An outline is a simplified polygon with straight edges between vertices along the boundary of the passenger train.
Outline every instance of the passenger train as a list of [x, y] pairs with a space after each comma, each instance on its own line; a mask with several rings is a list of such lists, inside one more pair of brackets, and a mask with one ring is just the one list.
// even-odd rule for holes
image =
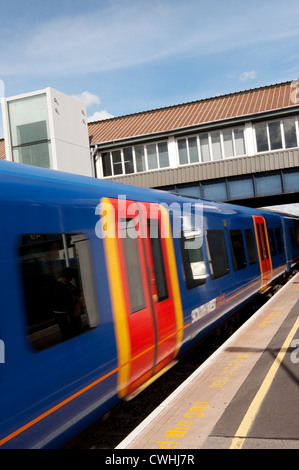
[[271, 212], [179, 196], [168, 193], [8, 162], [0, 162], [0, 239], [0, 290], [1, 294], [0, 341], [0, 448], [60, 448], [113, 407], [159, 373], [243, 305], [266, 290], [281, 277], [289, 273], [299, 261], [299, 219]]

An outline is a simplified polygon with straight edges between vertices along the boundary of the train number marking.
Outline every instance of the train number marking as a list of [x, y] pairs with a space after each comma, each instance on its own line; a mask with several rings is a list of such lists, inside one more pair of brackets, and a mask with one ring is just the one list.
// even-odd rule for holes
[[198, 322], [197, 321], [202, 318], [216, 309], [217, 300], [216, 298], [212, 300], [191, 311], [192, 323]]

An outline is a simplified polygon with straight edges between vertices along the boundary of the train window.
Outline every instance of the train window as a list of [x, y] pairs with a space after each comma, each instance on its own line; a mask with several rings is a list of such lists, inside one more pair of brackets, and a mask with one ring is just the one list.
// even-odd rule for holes
[[255, 246], [254, 239], [253, 231], [250, 229], [246, 229], [245, 232], [245, 237], [247, 249], [248, 256], [248, 260], [250, 265], [257, 263], [257, 258]]
[[145, 304], [143, 286], [142, 280], [137, 238], [133, 236], [132, 230], [135, 230], [135, 225], [131, 223], [135, 219], [122, 219], [121, 224], [122, 236], [128, 282], [131, 307], [131, 312], [134, 313], [145, 308]]
[[196, 287], [205, 283], [206, 281], [207, 275], [205, 262], [203, 257], [203, 253], [202, 246], [203, 238], [200, 231], [183, 231], [181, 239], [181, 245], [182, 253], [186, 284], [188, 289]]
[[266, 259], [270, 258], [269, 257], [269, 256], [266, 240], [265, 227], [264, 223], [261, 223], [260, 225], [262, 229], [263, 243], [265, 251], [265, 253], [264, 254]]
[[274, 232], [273, 228], [269, 228], [268, 230], [269, 240], [270, 248], [272, 256], [275, 256], [277, 254], [275, 242]]
[[232, 256], [233, 266], [235, 271], [242, 269], [246, 267], [246, 261], [244, 249], [243, 239], [241, 230], [230, 230], [229, 232]]
[[35, 234], [23, 234], [19, 247], [19, 256], [24, 292], [27, 317], [28, 340], [35, 350], [40, 351], [85, 332], [98, 324], [98, 313], [96, 304], [90, 253], [88, 240], [84, 234]]
[[158, 229], [159, 229], [159, 225], [158, 220], [154, 219], [150, 219], [149, 222], [150, 227], [149, 229], [149, 233], [153, 233], [157, 236], [151, 236], [150, 239], [154, 269], [156, 282], [158, 299], [160, 302], [168, 298], [168, 294], [164, 263], [163, 258], [160, 233]]
[[277, 248], [279, 254], [283, 252], [283, 244], [281, 234], [280, 228], [275, 228], [275, 233]]
[[207, 230], [207, 238], [209, 255], [209, 259], [211, 267], [212, 278], [215, 279], [222, 277], [229, 273], [229, 269], [225, 238], [224, 232], [221, 230]]

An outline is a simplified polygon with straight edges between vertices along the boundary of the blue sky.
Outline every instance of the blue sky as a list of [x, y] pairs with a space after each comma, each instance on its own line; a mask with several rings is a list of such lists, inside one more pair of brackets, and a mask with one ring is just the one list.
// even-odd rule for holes
[[[31, 0], [0, 0], [1, 24], [0, 49], [0, 95], [11, 96], [40, 89], [50, 86], [70, 95], [83, 96], [87, 105], [87, 112], [90, 120], [133, 113], [290, 80], [299, 79], [299, 2], [294, 0], [226, 0], [83, 0], [53, 0], [49, 1]], [[4, 135], [0, 123], [0, 137]]]

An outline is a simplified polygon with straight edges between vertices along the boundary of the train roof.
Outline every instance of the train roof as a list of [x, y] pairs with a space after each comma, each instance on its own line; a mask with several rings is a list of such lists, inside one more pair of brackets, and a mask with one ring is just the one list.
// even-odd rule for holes
[[[6, 184], [14, 190], [9, 192], [10, 196], [14, 193], [13, 201], [22, 200], [27, 196], [24, 192], [24, 186], [31, 198], [41, 199], [48, 190], [58, 198], [70, 198], [74, 197], [76, 200], [90, 197], [99, 200], [104, 194], [108, 197], [126, 196], [127, 200], [135, 200], [171, 204], [172, 202], [185, 203], [199, 203], [203, 205], [203, 209], [206, 214], [230, 215], [235, 214], [250, 216], [258, 213], [262, 213], [270, 215], [272, 211], [260, 210], [254, 209], [221, 202], [193, 198], [187, 196], [175, 194], [165, 191], [129, 185], [97, 178], [73, 174], [54, 170], [31, 166], [14, 162], [0, 161], [0, 179], [1, 185]], [[6, 192], [2, 191], [1, 199], [5, 199], [8, 197]]]

